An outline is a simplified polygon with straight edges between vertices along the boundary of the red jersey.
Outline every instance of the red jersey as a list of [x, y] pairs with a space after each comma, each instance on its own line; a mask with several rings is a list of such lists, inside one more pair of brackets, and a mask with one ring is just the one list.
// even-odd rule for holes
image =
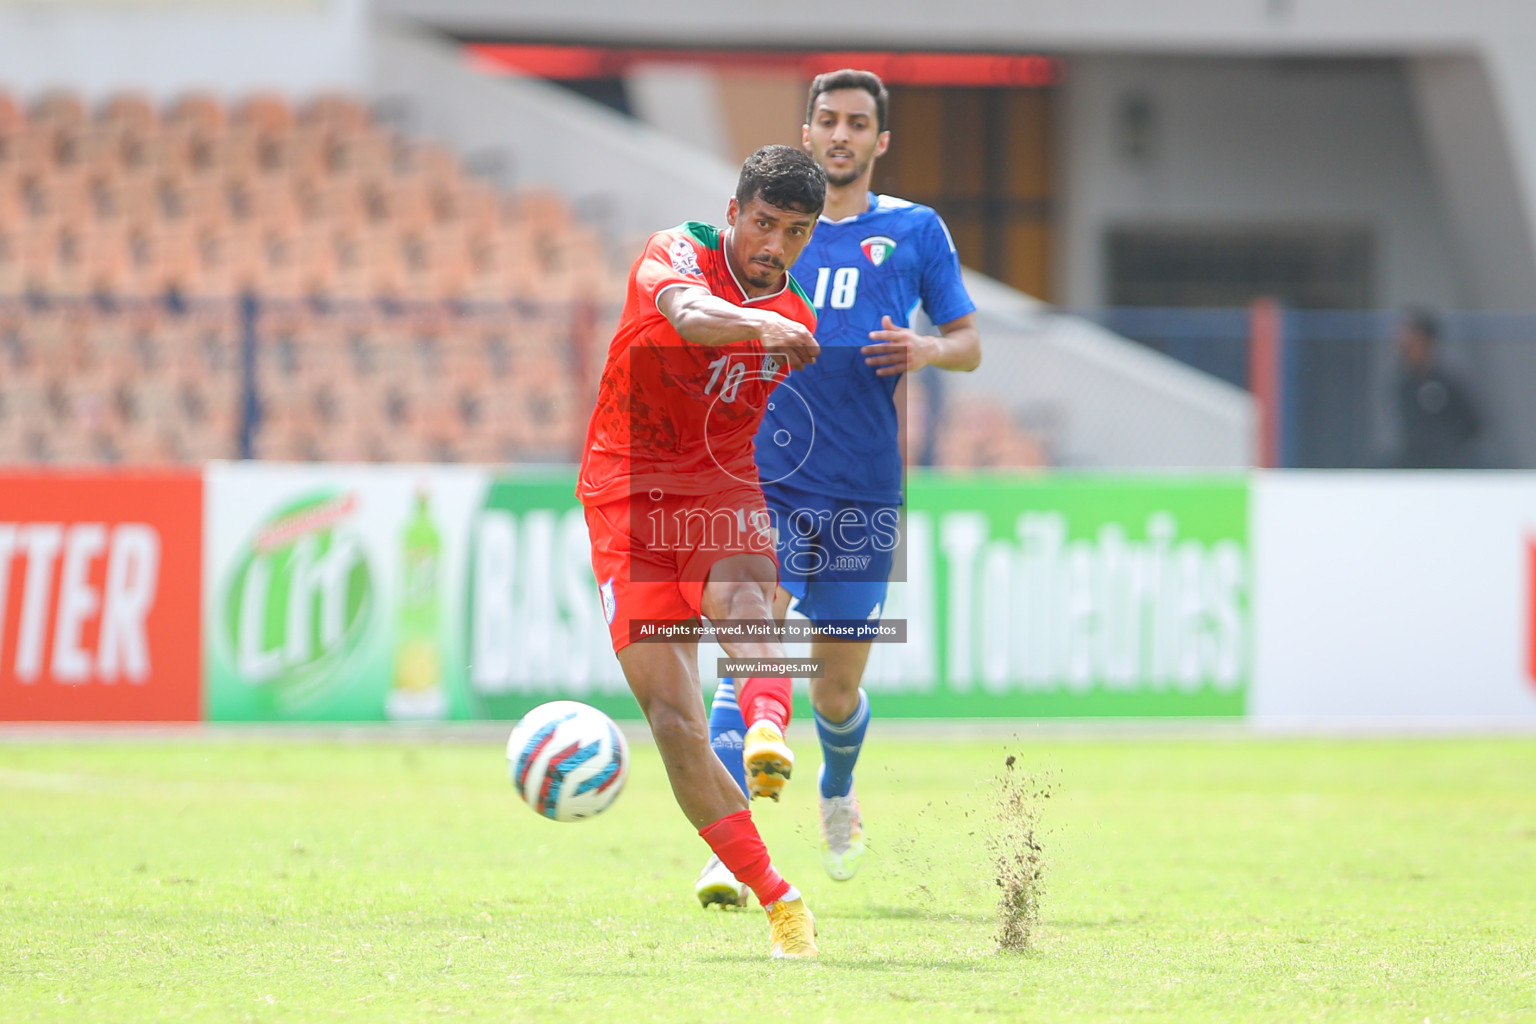
[[771, 393], [788, 371], [783, 359], [767, 355], [757, 339], [715, 346], [684, 342], [656, 305], [661, 292], [676, 286], [701, 286], [733, 304], [771, 310], [815, 330], [816, 318], [810, 300], [787, 272], [780, 292], [750, 299], [727, 262], [721, 231], [712, 225], [690, 222], [652, 235], [630, 273], [625, 304], [615, 337], [611, 341], [586, 439], [577, 488], [578, 499], [588, 507], [656, 489], [672, 495], [702, 495], [743, 483], [758, 484], [753, 440]]

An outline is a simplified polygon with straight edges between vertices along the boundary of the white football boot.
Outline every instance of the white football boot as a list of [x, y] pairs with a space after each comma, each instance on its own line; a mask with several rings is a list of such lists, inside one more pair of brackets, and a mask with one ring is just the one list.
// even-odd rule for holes
[[723, 908], [746, 907], [748, 887], [739, 881], [717, 856], [712, 854], [696, 881], [696, 894], [704, 910], [713, 904], [719, 905]]
[[853, 878], [866, 851], [859, 805], [855, 791], [851, 789], [844, 797], [822, 797], [818, 795], [819, 800], [822, 862], [827, 873], [833, 880], [844, 881]]

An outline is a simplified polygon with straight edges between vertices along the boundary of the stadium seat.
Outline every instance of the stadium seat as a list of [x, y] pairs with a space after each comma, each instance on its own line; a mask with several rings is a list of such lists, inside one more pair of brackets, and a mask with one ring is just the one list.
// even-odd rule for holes
[[[599, 233], [576, 219], [566, 199], [551, 188], [505, 192], [467, 175], [456, 152], [432, 142], [400, 138], [377, 124], [359, 98], [337, 93], [301, 101], [276, 93], [254, 93], [225, 102], [210, 94], [187, 94], [159, 110], [142, 93], [116, 93], [93, 111], [74, 93], [52, 92], [32, 100], [0, 92], [0, 396], [0, 461], [170, 462], [236, 455], [244, 401], [238, 295], [260, 295], [255, 380], [263, 414], [254, 438], [257, 457], [342, 460], [469, 459], [484, 461], [577, 458], [584, 418], [625, 288], [626, 263], [614, 259]], [[937, 424], [941, 464], [1024, 465], [1044, 459], [1039, 445], [998, 410], [982, 422], [968, 403]]]

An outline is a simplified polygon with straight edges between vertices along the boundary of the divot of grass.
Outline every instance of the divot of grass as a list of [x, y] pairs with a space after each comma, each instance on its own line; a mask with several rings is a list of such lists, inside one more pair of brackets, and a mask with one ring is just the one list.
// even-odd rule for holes
[[1039, 836], [1042, 805], [1050, 796], [1050, 780], [1020, 769], [1017, 755], [1007, 754], [1002, 772], [996, 779], [999, 797], [994, 831], [988, 836], [988, 845], [994, 861], [996, 886], [1000, 889], [997, 910], [996, 942], [1000, 950], [1014, 952], [1029, 950], [1040, 919], [1040, 907], [1046, 862]]

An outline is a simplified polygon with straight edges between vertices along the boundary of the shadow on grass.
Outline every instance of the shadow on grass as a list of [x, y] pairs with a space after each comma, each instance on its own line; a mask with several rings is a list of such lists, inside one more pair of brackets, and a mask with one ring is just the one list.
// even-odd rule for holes
[[[898, 957], [844, 956], [824, 948], [820, 958], [802, 966], [833, 970], [910, 973], [941, 971], [973, 973], [1006, 968], [1021, 961], [1043, 960], [1045, 955], [1034, 949], [1019, 951], [1000, 951], [986, 955], [955, 958], [933, 957]], [[718, 954], [697, 957], [698, 962], [760, 966], [765, 962], [762, 954]]]
[[818, 911], [818, 917], [846, 920], [911, 920], [952, 921], [972, 923], [987, 923], [993, 920], [993, 915], [982, 913], [955, 913], [915, 906], [869, 906], [845, 909], [840, 911]]
[[919, 972], [946, 971], [970, 973], [984, 972], [1006, 966], [1023, 958], [1033, 958], [1033, 952], [1024, 954], [1010, 953], [996, 953], [983, 956], [971, 956], [960, 958], [928, 957], [840, 957], [835, 955], [819, 961], [825, 968], [845, 970], [908, 973]]
[[1068, 929], [1091, 929], [1141, 926], [1148, 920], [1147, 915], [1138, 915], [1133, 917], [1113, 917], [1089, 920], [1084, 919], [1074, 920], [1051, 919], [1044, 923], [1053, 928]]

